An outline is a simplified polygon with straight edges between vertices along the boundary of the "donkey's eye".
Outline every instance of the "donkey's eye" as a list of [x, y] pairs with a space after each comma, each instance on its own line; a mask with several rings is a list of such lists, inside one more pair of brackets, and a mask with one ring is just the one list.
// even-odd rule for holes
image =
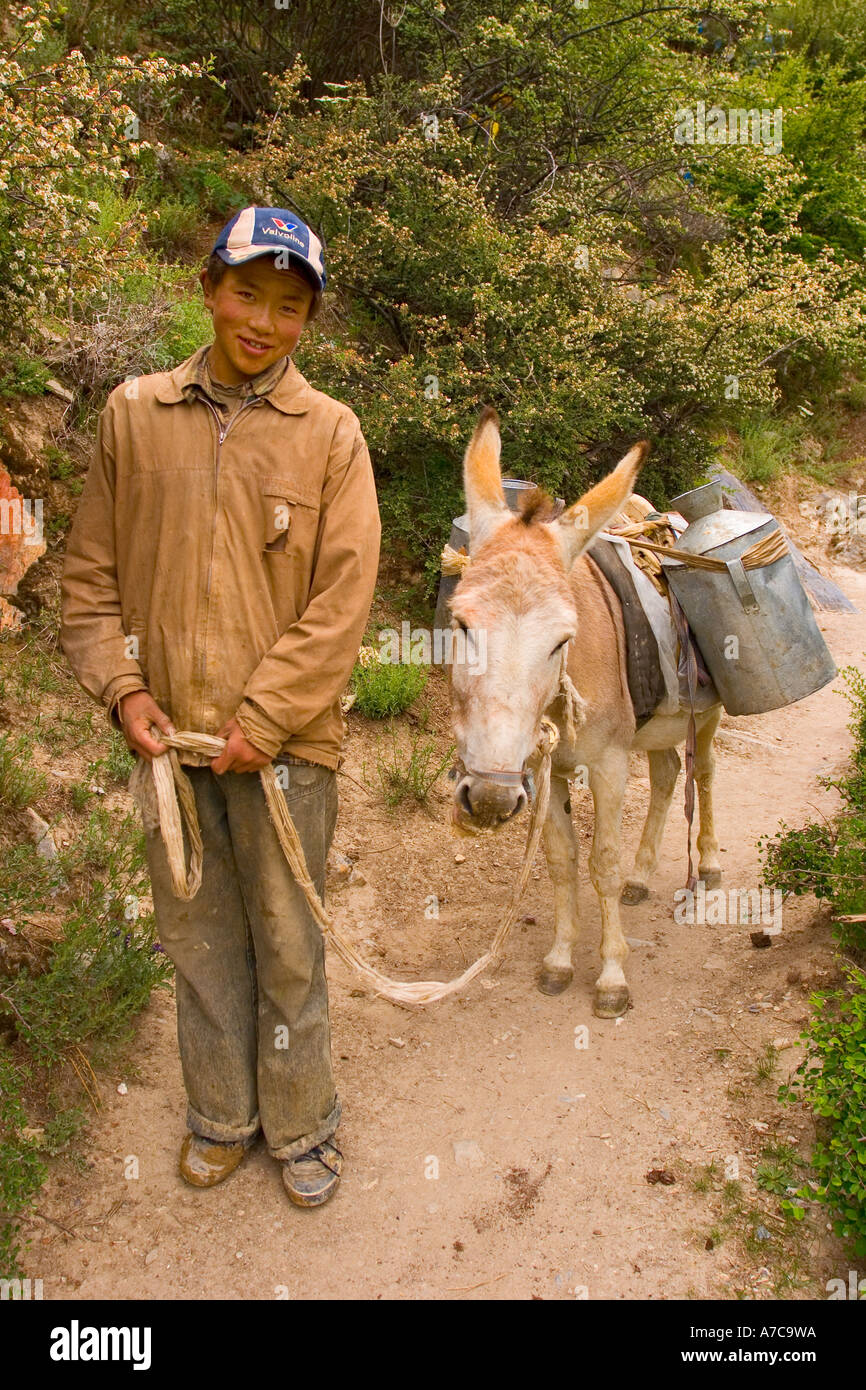
[[557, 653], [561, 651], [570, 639], [569, 638], [565, 638], [555, 646], [551, 653], [551, 657], [555, 656]]

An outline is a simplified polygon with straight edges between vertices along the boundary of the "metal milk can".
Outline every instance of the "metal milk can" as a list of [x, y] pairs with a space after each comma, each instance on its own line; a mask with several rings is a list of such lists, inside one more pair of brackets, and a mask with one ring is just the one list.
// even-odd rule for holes
[[754, 544], [780, 530], [777, 520], [769, 514], [722, 509], [722, 482], [717, 480], [672, 499], [670, 510], [679, 512], [689, 524], [672, 549], [708, 556], [725, 562], [725, 572], [692, 568], [674, 559], [662, 559], [665, 575], [686, 616], [726, 711], [735, 715], [760, 713], [791, 704], [822, 688], [836, 676], [836, 666], [820, 632], [790, 553], [763, 567], [746, 569], [739, 558]]

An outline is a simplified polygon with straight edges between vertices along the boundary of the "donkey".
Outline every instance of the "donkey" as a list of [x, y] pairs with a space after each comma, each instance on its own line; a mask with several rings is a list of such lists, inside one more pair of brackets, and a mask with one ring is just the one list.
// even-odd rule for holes
[[[537, 982], [544, 994], [562, 993], [573, 979], [572, 953], [578, 930], [577, 846], [571, 816], [568, 781], [584, 768], [594, 802], [594, 835], [588, 870], [600, 902], [602, 971], [595, 984], [594, 1013], [601, 1018], [620, 1017], [630, 1005], [624, 967], [629, 950], [620, 924], [620, 831], [630, 749], [646, 750], [652, 791], [632, 877], [625, 884], [622, 900], [633, 905], [648, 895], [648, 880], [656, 867], [662, 833], [681, 764], [676, 748], [687, 738], [688, 712], [651, 716], [638, 731], [627, 682], [625, 635], [620, 605], [609, 582], [583, 553], [629, 498], [649, 446], [640, 442], [624, 456], [613, 472], [557, 518], [551, 498], [539, 489], [527, 496], [519, 516], [509, 511], [501, 483], [499, 416], [491, 406], [483, 409], [464, 457], [464, 482], [469, 521], [470, 560], [450, 600], [451, 626], [467, 633], [466, 642], [456, 641], [451, 674], [453, 729], [457, 744], [453, 821], [460, 828], [475, 833], [498, 829], [529, 805], [529, 772], [538, 772], [540, 720], [546, 713], [561, 735], [552, 756], [550, 803], [542, 834], [554, 895], [555, 935]], [[721, 883], [719, 851], [712, 818], [713, 742], [722, 707], [716, 703], [696, 714], [695, 770], [700, 816], [698, 875], [711, 887]], [[570, 739], [560, 672], [567, 670], [582, 706]], [[472, 634], [481, 631], [486, 637], [485, 664], [460, 658], [471, 650]]]

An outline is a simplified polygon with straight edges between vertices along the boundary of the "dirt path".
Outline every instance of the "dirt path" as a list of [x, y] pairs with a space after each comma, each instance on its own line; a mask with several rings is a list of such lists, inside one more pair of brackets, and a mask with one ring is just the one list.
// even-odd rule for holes
[[[35, 1222], [26, 1272], [44, 1279], [45, 1297], [112, 1298], [636, 1298], [821, 1296], [825, 1280], [848, 1266], [822, 1223], [808, 1223], [797, 1255], [768, 1215], [768, 1239], [753, 1243], [764, 1196], [754, 1185], [754, 1161], [771, 1137], [807, 1150], [811, 1129], [805, 1113], [778, 1108], [774, 1092], [800, 1055], [793, 1043], [807, 1014], [808, 992], [831, 979], [829, 936], [810, 899], [785, 906], [784, 931], [768, 951], [751, 947], [748, 926], [678, 926], [672, 919], [672, 894], [685, 878], [684, 826], [678, 789], [652, 897], [626, 913], [626, 932], [636, 940], [628, 966], [634, 1008], [617, 1023], [591, 1016], [591, 987], [598, 970], [598, 908], [586, 876], [589, 806], [573, 798], [581, 841], [583, 934], [575, 955], [575, 981], [567, 993], [551, 1000], [536, 991], [534, 978], [550, 936], [551, 894], [541, 856], [522, 909], [537, 922], [518, 927], [499, 973], [425, 1012], [407, 1012], [360, 992], [339, 961], [330, 960], [333, 1051], [345, 1116], [340, 1133], [348, 1164], [336, 1199], [316, 1212], [297, 1211], [285, 1198], [277, 1167], [259, 1145], [229, 1182], [208, 1192], [191, 1191], [176, 1174], [177, 1152], [184, 1130], [184, 1095], [175, 1041], [173, 998], [155, 997], [141, 1022], [132, 1071], [104, 1088], [86, 1175], [57, 1168], [40, 1198], [40, 1210], [76, 1232], [72, 1238], [48, 1223]], [[522, 828], [494, 841], [454, 840], [446, 826], [447, 782], [432, 803], [438, 822], [421, 810], [392, 815], [345, 777], [335, 848], [357, 855], [361, 881], [331, 888], [331, 903], [390, 972], [411, 978], [457, 972], [488, 944], [522, 850]], [[849, 744], [848, 711], [835, 684], [798, 705], [766, 716], [726, 721], [719, 739], [718, 820], [727, 888], [758, 885], [757, 836], [835, 804], [814, 778], [842, 767]], [[866, 643], [866, 574], [841, 569], [835, 576], [860, 609], [858, 616], [822, 615], [820, 621], [839, 666], [861, 660]], [[626, 853], [634, 851], [647, 791], [644, 764], [636, 760], [625, 825]], [[375, 736], [352, 733], [347, 770], [357, 779], [375, 763]], [[771, 1078], [758, 1079], [764, 1043], [776, 1041], [780, 1063]], [[718, 1190], [732, 1159], [739, 1167], [740, 1189]], [[653, 1167], [671, 1171], [674, 1184], [647, 1184]], [[439, 897], [439, 921], [424, 915], [432, 893]], [[444, 703], [433, 720], [447, 747]], [[124, 1176], [130, 1155], [138, 1159], [138, 1178]], [[588, 1028], [588, 1047], [574, 1046], [580, 1025]]]

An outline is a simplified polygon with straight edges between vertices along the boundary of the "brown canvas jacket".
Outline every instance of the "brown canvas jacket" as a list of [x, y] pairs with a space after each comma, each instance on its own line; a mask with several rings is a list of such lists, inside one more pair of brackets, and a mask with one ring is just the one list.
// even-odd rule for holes
[[[377, 572], [381, 527], [371, 462], [359, 421], [350, 407], [311, 387], [292, 360], [270, 394], [245, 400], [226, 427], [216, 407], [187, 388], [197, 375], [205, 347], [173, 371], [137, 378], [114, 389], [100, 418], [95, 451], [68, 540], [61, 584], [61, 646], [81, 687], [106, 706], [108, 720], [120, 730], [116, 701], [130, 691], [146, 688], [178, 729], [213, 734], [233, 716], [250, 742], [273, 757], [282, 753], [339, 768], [345, 727], [340, 704], [368, 620]], [[208, 761], [182, 754], [183, 762]]]

